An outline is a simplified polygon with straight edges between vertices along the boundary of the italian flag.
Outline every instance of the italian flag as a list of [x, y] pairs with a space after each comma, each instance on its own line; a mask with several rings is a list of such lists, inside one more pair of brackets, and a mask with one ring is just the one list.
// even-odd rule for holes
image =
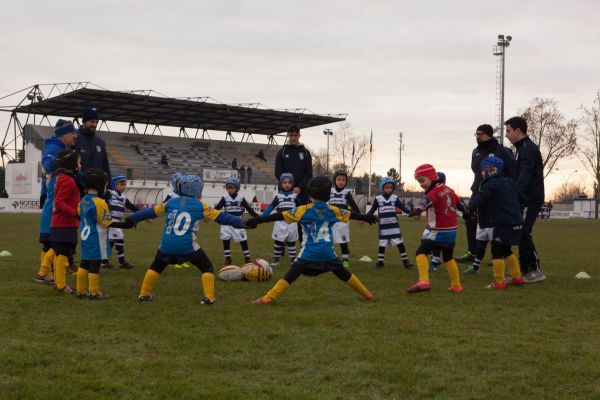
[[370, 153], [372, 156], [373, 145], [372, 147], [373, 132], [371, 128], [370, 143], [369, 141], [370, 145]]

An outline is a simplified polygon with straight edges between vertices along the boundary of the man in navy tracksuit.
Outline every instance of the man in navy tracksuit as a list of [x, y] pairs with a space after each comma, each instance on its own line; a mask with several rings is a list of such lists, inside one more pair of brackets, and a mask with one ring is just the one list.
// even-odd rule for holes
[[291, 173], [294, 177], [295, 186], [292, 190], [296, 193], [301, 204], [306, 204], [310, 201], [307, 190], [308, 183], [313, 176], [312, 159], [310, 151], [304, 147], [304, 145], [299, 142], [300, 138], [300, 131], [297, 125], [289, 125], [287, 133], [287, 143], [278, 152], [276, 156], [275, 169], [275, 176], [279, 182], [281, 174], [286, 173]]
[[544, 201], [544, 177], [542, 157], [538, 146], [527, 136], [527, 123], [523, 117], [513, 117], [506, 121], [506, 136], [516, 148], [516, 167], [515, 182], [517, 190], [526, 196], [525, 203], [521, 205], [524, 209], [524, 223], [522, 229], [522, 237], [519, 247], [519, 259], [524, 281], [528, 283], [541, 282], [546, 278], [540, 268], [540, 261], [531, 234], [533, 226]]
[[[474, 179], [471, 189], [472, 194], [471, 198], [475, 197], [478, 193], [483, 180], [481, 172], [481, 162], [485, 159], [492, 156], [500, 158], [503, 162], [505, 175], [515, 178], [514, 177], [516, 167], [514, 158], [511, 151], [499, 143], [493, 136], [494, 130], [490, 124], [483, 124], [476, 129], [475, 136], [477, 143], [477, 147], [473, 150], [471, 168], [474, 174]], [[466, 262], [473, 261], [473, 263], [468, 269], [462, 272], [469, 274], [478, 272], [480, 264], [485, 253], [487, 242], [491, 239], [483, 240], [483, 236], [480, 236], [481, 240], [477, 240], [477, 216], [474, 215], [469, 218], [465, 219], [468, 247], [466, 254], [456, 259], [459, 262]]]
[[99, 115], [96, 109], [92, 107], [86, 107], [84, 111], [82, 119], [83, 123], [80, 127], [77, 133], [77, 139], [75, 145], [76, 150], [80, 153], [81, 162], [81, 166], [80, 170], [85, 173], [86, 170], [93, 168], [102, 169], [108, 176], [109, 182], [111, 178], [111, 173], [105, 143], [102, 138], [96, 135], [96, 130], [98, 123]]

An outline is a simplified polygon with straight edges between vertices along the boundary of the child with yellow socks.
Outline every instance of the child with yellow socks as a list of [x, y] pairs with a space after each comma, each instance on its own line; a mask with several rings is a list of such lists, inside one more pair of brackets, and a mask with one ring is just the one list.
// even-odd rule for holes
[[457, 208], [466, 213], [467, 209], [453, 190], [440, 181], [434, 167], [429, 164], [423, 164], [415, 169], [415, 178], [425, 192], [425, 196], [409, 215], [413, 217], [419, 217], [424, 210], [427, 216], [427, 225], [422, 236], [420, 245], [416, 253], [416, 258], [419, 276], [419, 280], [407, 290], [410, 294], [430, 290], [428, 254], [439, 251], [441, 252], [443, 264], [446, 268], [451, 281], [451, 286], [447, 289], [452, 292], [463, 292], [460, 281], [458, 267], [453, 256], [453, 250], [455, 246], [458, 225], [457, 218]]
[[81, 250], [81, 263], [77, 273], [77, 291], [75, 295], [79, 298], [86, 296], [90, 299], [105, 299], [109, 296], [99, 290], [99, 273], [102, 260], [109, 257], [110, 247], [108, 236], [108, 227], [125, 229], [133, 227], [133, 221], [118, 222], [113, 220], [107, 203], [102, 197], [105, 193], [108, 181], [108, 175], [101, 169], [90, 169], [85, 173], [84, 180], [87, 194], [81, 199], [79, 207]]
[[153, 288], [160, 273], [170, 264], [183, 264], [188, 262], [196, 266], [202, 273], [201, 278], [204, 296], [200, 303], [207, 306], [215, 303], [213, 265], [205, 253], [196, 242], [196, 234], [198, 230], [200, 221], [207, 219], [214, 221], [222, 225], [228, 225], [238, 229], [243, 228], [242, 217], [233, 216], [221, 211], [214, 210], [200, 200], [204, 184], [199, 177], [192, 175], [181, 175], [176, 183], [179, 196], [170, 199], [165, 203], [138, 211], [128, 218], [136, 222], [149, 219], [153, 219], [159, 216], [166, 216], [166, 219], [159, 248], [151, 265], [145, 275], [138, 299], [141, 303], [146, 303], [154, 299]]
[[315, 276], [331, 271], [337, 277], [345, 282], [366, 300], [372, 300], [373, 295], [361, 282], [357, 277], [344, 267], [335, 253], [333, 245], [332, 226], [339, 221], [348, 223], [349, 219], [361, 220], [371, 224], [376, 221], [376, 217], [372, 215], [365, 215], [340, 209], [327, 203], [329, 201], [332, 184], [328, 176], [319, 176], [312, 179], [308, 184], [308, 194], [312, 200], [311, 204], [300, 206], [284, 212], [252, 218], [246, 221], [246, 227], [253, 229], [260, 223], [285, 220], [288, 224], [297, 223], [302, 227], [304, 240], [297, 259], [283, 278], [279, 280], [267, 294], [253, 301], [254, 304], [270, 304], [280, 296], [300, 275]]
[[[504, 161], [496, 156], [492, 156], [484, 159], [481, 163], [481, 174], [483, 178], [478, 194], [471, 199], [468, 206], [470, 210], [477, 209], [478, 223], [482, 229], [493, 228], [491, 248], [493, 263], [493, 282], [486, 287], [490, 289], [504, 289], [509, 285], [523, 285], [524, 281], [521, 274], [517, 258], [511, 251], [511, 246], [519, 244], [521, 237], [521, 227], [523, 220], [520, 210], [518, 194], [513, 179], [504, 174]], [[505, 281], [505, 268], [506, 264], [512, 279]]]

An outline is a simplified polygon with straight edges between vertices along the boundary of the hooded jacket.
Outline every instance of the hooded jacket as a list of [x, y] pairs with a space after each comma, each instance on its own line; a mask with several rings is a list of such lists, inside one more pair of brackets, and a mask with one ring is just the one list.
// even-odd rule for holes
[[109, 182], [111, 178], [111, 173], [105, 143], [101, 138], [94, 133], [89, 133], [81, 126], [77, 132], [77, 137], [75, 145], [75, 149], [79, 151], [81, 160], [81, 170], [83, 173], [90, 168], [97, 168], [107, 172]]
[[277, 153], [275, 164], [275, 177], [279, 180], [282, 173], [291, 173], [294, 177], [295, 186], [299, 187], [301, 190], [300, 197], [304, 200], [308, 197], [307, 188], [308, 183], [313, 175], [312, 158], [310, 152], [303, 144], [295, 145], [286, 144]]
[[544, 178], [542, 157], [538, 146], [527, 136], [515, 144], [516, 150], [515, 161], [516, 159], [516, 176], [515, 181], [517, 190], [526, 196], [525, 205], [543, 204], [545, 195], [544, 190]]
[[57, 168], [53, 163], [55, 159], [57, 154], [62, 150], [66, 148], [66, 145], [57, 137], [54, 136], [49, 138], [45, 139], [45, 143], [44, 148], [42, 153], [41, 164], [43, 169], [42, 174], [42, 178], [41, 193], [42, 197], [47, 195], [47, 180], [46, 175], [51, 175]]
[[494, 138], [485, 142], [479, 143], [472, 153], [472, 157], [471, 168], [474, 174], [474, 180], [470, 190], [475, 196], [478, 192], [483, 179], [481, 175], [481, 163], [483, 159], [492, 155], [501, 159], [504, 163], [504, 170], [506, 175], [514, 178], [516, 171], [516, 164], [512, 152], [507, 148], [503, 146]]
[[484, 179], [478, 192], [469, 202], [468, 209], [473, 209], [477, 208], [478, 222], [481, 228], [490, 228], [498, 226], [514, 226], [523, 224], [523, 220], [519, 205], [523, 198], [519, 199], [519, 195], [516, 189], [513, 179], [502, 173]]

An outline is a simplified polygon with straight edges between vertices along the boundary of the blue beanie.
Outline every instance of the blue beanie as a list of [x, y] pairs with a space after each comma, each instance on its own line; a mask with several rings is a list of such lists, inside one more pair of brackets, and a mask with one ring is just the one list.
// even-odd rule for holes
[[99, 120], [99, 114], [96, 109], [96, 108], [88, 106], [84, 109], [82, 120], [84, 122], [85, 122], [89, 120]]
[[55, 136], [55, 137], [59, 137], [65, 134], [72, 133], [76, 133], [77, 131], [74, 126], [72, 122], [66, 120], [60, 119], [56, 122], [54, 130]]
[[497, 157], [491, 155], [485, 158], [484, 158], [480, 165], [481, 166], [481, 170], [483, 174], [484, 180], [492, 176], [498, 175], [503, 173], [504, 169], [504, 164], [503, 160]]

